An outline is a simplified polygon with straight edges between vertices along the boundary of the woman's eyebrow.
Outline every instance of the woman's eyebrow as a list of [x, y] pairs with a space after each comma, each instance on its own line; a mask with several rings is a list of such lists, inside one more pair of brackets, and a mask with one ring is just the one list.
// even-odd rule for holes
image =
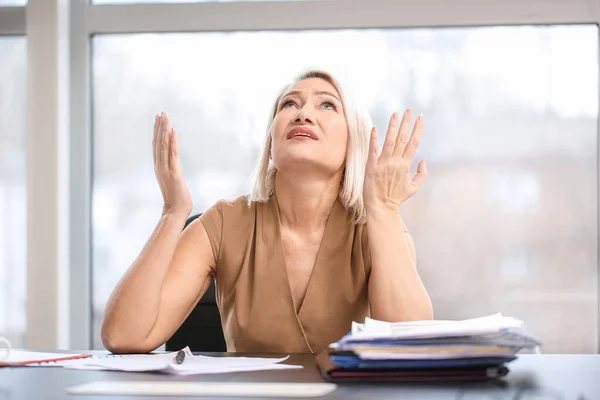
[[286, 98], [285, 97], [297, 95], [301, 95], [301, 92], [297, 90], [296, 90], [285, 93], [281, 98], [282, 99]]
[[330, 92], [326, 91], [317, 91], [316, 94], [319, 95], [326, 95], [334, 98], [341, 103], [341, 101], [337, 96]]
[[[316, 91], [315, 93], [318, 95], [326, 95], [334, 98], [341, 103], [341, 100], [334, 94], [328, 91]], [[301, 91], [295, 90], [289, 92], [282, 96], [281, 100], [289, 96], [300, 95], [302, 94]]]

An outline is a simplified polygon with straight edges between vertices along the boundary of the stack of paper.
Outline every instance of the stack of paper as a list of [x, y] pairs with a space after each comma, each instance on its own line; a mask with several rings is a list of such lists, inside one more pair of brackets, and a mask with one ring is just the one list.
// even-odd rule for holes
[[364, 324], [354, 322], [351, 333], [330, 346], [331, 350], [317, 359], [324, 375], [330, 379], [351, 380], [365, 378], [386, 379], [406, 379], [410, 380], [443, 378], [450, 379], [484, 379], [495, 378], [505, 375], [508, 371], [505, 364], [515, 360], [518, 352], [524, 349], [539, 349], [540, 342], [525, 331], [522, 321], [497, 314], [491, 316], [461, 321], [421, 321], [397, 323], [388, 323], [367, 318]]
[[182, 350], [185, 354], [182, 363], [177, 363], [176, 358], [177, 352], [161, 354], [131, 355], [115, 355], [93, 356], [88, 358], [61, 363], [62, 367], [73, 369], [98, 370], [107, 370], [137, 372], [153, 371], [179, 375], [210, 374], [247, 371], [272, 370], [302, 368], [302, 366], [279, 364], [289, 358], [226, 357], [213, 357], [194, 355], [187, 347]]

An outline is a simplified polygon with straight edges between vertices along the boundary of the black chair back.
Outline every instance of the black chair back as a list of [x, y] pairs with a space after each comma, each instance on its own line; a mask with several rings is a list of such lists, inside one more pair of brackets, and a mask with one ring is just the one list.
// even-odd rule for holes
[[[226, 352], [226, 346], [221, 323], [220, 314], [216, 303], [215, 288], [215, 283], [213, 280], [203, 296], [187, 318], [165, 345], [167, 351], [176, 351], [188, 346], [192, 351], [201, 352]], [[202, 214], [196, 214], [187, 219], [184, 229], [192, 222]]]

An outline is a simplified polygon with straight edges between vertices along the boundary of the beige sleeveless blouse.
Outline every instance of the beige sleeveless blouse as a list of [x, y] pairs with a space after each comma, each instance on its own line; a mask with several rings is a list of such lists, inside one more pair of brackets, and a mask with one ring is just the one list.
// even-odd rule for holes
[[368, 301], [367, 286], [371, 266], [365, 225], [355, 225], [347, 211], [339, 200], [335, 202], [327, 221], [325, 230], [303, 303], [297, 314], [289, 283], [280, 233], [279, 211], [275, 195], [266, 203], [254, 203], [248, 207], [246, 197], [242, 196], [232, 201], [219, 201], [199, 217], [206, 229], [216, 261], [216, 286], [217, 300], [228, 352], [270, 352], [293, 353], [320, 352], [349, 332], [353, 321], [363, 322], [368, 313]]

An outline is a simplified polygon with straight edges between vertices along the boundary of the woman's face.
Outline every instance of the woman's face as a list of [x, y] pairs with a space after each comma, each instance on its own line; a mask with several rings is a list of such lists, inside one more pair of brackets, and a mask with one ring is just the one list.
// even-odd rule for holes
[[348, 134], [348, 129], [339, 94], [333, 85], [321, 78], [309, 78], [296, 83], [282, 96], [277, 106], [277, 112], [273, 122], [273, 132], [271, 154], [275, 167], [280, 171], [300, 169], [321, 172], [330, 175], [344, 169]]

